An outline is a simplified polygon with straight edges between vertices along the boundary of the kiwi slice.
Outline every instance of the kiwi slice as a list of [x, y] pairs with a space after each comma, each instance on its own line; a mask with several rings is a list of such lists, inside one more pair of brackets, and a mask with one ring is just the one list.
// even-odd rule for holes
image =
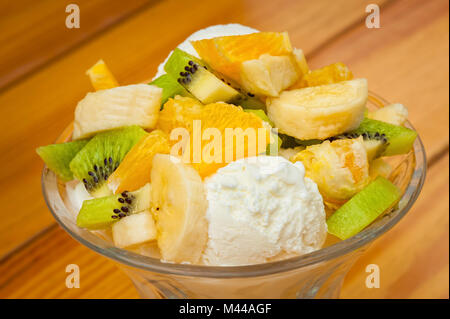
[[238, 83], [213, 70], [210, 68], [208, 68], [211, 72], [215, 74], [220, 80], [233, 88], [241, 94], [234, 100], [229, 103], [241, 106], [245, 109], [253, 109], [257, 110], [260, 109], [266, 112], [266, 107], [265, 103], [260, 100], [256, 95], [243, 89]]
[[379, 176], [367, 186], [348, 201], [342, 206], [327, 220], [328, 232], [343, 240], [353, 236], [358, 233], [370, 224], [384, 212], [395, 204], [401, 196], [400, 189], [385, 178]]
[[[267, 145], [266, 150], [266, 155], [278, 155], [278, 152], [283, 142], [279, 135], [274, 132], [274, 130], [271, 130], [271, 137], [273, 141], [277, 141], [278, 142], [273, 142]], [[244, 109], [245, 112], [250, 113], [251, 113], [257, 116], [262, 120], [268, 123], [272, 128], [275, 124], [271, 121], [263, 109]]]
[[339, 139], [353, 139], [362, 136], [363, 140], [364, 146], [367, 152], [368, 160], [370, 161], [383, 155], [389, 145], [389, 142], [385, 134], [365, 132], [361, 134], [357, 133], [346, 133], [342, 135], [337, 136], [327, 139], [331, 141]]
[[408, 128], [403, 127], [376, 120], [365, 118], [357, 129], [345, 134], [355, 136], [365, 135], [364, 134], [372, 136], [382, 136], [387, 139], [388, 144], [386, 148], [382, 153], [381, 156], [390, 156], [404, 154], [409, 152], [413, 148], [413, 144], [417, 136], [417, 132]]
[[169, 98], [179, 95], [186, 97], [193, 97], [181, 84], [177, 82], [178, 81], [169, 74], [165, 74], [150, 82], [149, 84], [157, 86], [163, 89], [162, 95], [161, 106], [162, 110], [164, 105]]
[[148, 134], [140, 126], [130, 126], [124, 128], [112, 130], [100, 133], [93, 137], [85, 146], [81, 151], [77, 153], [70, 163], [70, 169], [76, 179], [83, 182], [88, 192], [95, 197], [99, 197], [112, 194], [106, 183], [107, 178], [114, 172], [130, 149], [142, 138]]
[[254, 95], [239, 88], [237, 84], [232, 85], [232, 81], [228, 80], [223, 76], [215, 72], [201, 60], [179, 49], [175, 49], [164, 66], [166, 72], [173, 77], [193, 95], [203, 103], [207, 104], [220, 101], [243, 106], [244, 108], [265, 109], [265, 104], [254, 96]]
[[120, 194], [91, 199], [84, 201], [77, 217], [77, 226], [93, 230], [106, 228], [116, 221], [120, 220], [122, 218], [141, 211], [148, 209], [150, 206], [151, 195], [150, 190], [150, 184], [147, 184], [135, 192], [129, 192], [125, 191]]
[[45, 146], [38, 147], [36, 150], [37, 154], [40, 156], [50, 170], [51, 169], [63, 182], [69, 181], [73, 179], [73, 174], [70, 169], [69, 165], [71, 161], [75, 156], [88, 142], [88, 140], [80, 140], [76, 141], [57, 144], [53, 144]]

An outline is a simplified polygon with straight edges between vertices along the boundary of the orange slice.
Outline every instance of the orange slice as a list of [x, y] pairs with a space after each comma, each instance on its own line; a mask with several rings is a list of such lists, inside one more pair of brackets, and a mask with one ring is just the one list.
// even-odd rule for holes
[[290, 90], [295, 89], [307, 87], [317, 86], [330, 84], [353, 79], [353, 75], [349, 68], [343, 63], [339, 62], [321, 68], [310, 72], [306, 74], [304, 74], [300, 80], [289, 88]]
[[193, 119], [199, 119], [201, 111], [203, 105], [197, 100], [192, 98], [186, 97], [176, 96], [175, 98], [171, 98], [164, 104], [163, 108], [160, 112], [157, 124], [157, 128], [169, 134], [174, 128], [181, 127], [191, 129]]
[[218, 168], [225, 166], [230, 162], [243, 157], [255, 156], [266, 151], [266, 147], [270, 142], [270, 131], [261, 119], [254, 114], [246, 112], [240, 107], [221, 102], [209, 104], [204, 106], [200, 105], [197, 101], [190, 98], [177, 97], [169, 100], [160, 113], [158, 127], [168, 134], [177, 128], [185, 128], [189, 138], [183, 141], [180, 137], [176, 140], [169, 142], [174, 146], [179, 144], [179, 148], [174, 148], [172, 154], [182, 156], [184, 161], [192, 164], [203, 178], [216, 172]]
[[168, 154], [170, 152], [170, 148], [167, 134], [159, 130], [154, 130], [149, 134], [138, 142], [127, 154], [119, 166], [108, 179], [108, 185], [113, 189], [115, 194], [125, 191], [133, 191], [140, 188], [149, 182], [153, 156], [158, 153]]
[[86, 71], [86, 73], [89, 77], [92, 85], [96, 91], [101, 90], [113, 88], [118, 86], [118, 83], [111, 72], [108, 68], [103, 60], [99, 60], [99, 61]]
[[[259, 117], [251, 113], [244, 112], [243, 108], [221, 102], [207, 105], [202, 109], [201, 119], [202, 117], [202, 137], [208, 132], [207, 129], [213, 128], [218, 130], [221, 134], [221, 154], [218, 154], [214, 148], [214, 136], [202, 143], [202, 157], [200, 163], [193, 163], [194, 168], [199, 172], [200, 176], [205, 177], [214, 173], [221, 167], [225, 166], [230, 162], [241, 158], [255, 156], [265, 152], [267, 146], [270, 142], [270, 131]], [[264, 140], [258, 139], [260, 135]], [[191, 157], [193, 160], [193, 153]]]
[[274, 56], [278, 56], [287, 55], [292, 53], [292, 47], [287, 32], [260, 32], [245, 35], [227, 36], [201, 40], [191, 42], [194, 47], [201, 58], [215, 70], [227, 76], [236, 81], [239, 81], [239, 72], [241, 63], [248, 60], [258, 59], [263, 54], [268, 54]]

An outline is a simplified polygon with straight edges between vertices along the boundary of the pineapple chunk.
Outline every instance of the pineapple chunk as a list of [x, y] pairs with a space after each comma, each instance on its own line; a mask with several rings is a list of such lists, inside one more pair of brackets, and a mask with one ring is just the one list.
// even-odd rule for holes
[[374, 160], [370, 163], [369, 170], [369, 175], [372, 180], [376, 180], [376, 177], [381, 176], [388, 179], [393, 170], [392, 166], [381, 158], [379, 158]]
[[249, 91], [261, 95], [277, 97], [281, 91], [292, 85], [294, 83], [299, 79], [299, 69], [293, 56], [272, 56], [267, 54], [263, 54], [258, 59], [250, 60], [243, 62], [241, 68], [241, 81], [244, 88]]
[[74, 126], [72, 139], [75, 140], [89, 137], [99, 132], [127, 126], [136, 125], [146, 129], [153, 129], [156, 125], [161, 104], [162, 89], [153, 85], [141, 84], [135, 84], [89, 93], [79, 102], [75, 110]]
[[300, 80], [295, 83], [294, 85], [289, 88], [290, 90], [294, 89], [324, 85], [336, 83], [343, 81], [353, 80], [353, 75], [346, 65], [342, 63], [336, 63], [311, 71], [303, 75]]
[[139, 213], [138, 213], [125, 217], [117, 222], [112, 226], [112, 231], [114, 243], [117, 247], [122, 248], [130, 246], [147, 242], [156, 239], [157, 232], [156, 228], [155, 223], [151, 214], [149, 211], [144, 211]]
[[296, 62], [297, 62], [297, 66], [300, 70], [302, 74], [302, 76], [308, 74], [310, 71], [309, 67], [306, 60], [305, 56], [302, 50], [300, 49], [294, 48], [293, 52]]
[[403, 125], [406, 121], [408, 117], [408, 112], [407, 108], [403, 105], [398, 103], [395, 103], [376, 110], [377, 111], [369, 112], [368, 117], [375, 120], [381, 121], [395, 125]]

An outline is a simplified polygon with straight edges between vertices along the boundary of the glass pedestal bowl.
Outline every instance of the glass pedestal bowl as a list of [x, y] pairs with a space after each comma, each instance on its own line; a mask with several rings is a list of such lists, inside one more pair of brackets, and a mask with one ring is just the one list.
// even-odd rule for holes
[[[404, 193], [397, 207], [385, 214], [360, 233], [344, 241], [329, 241], [324, 248], [308, 254], [287, 259], [263, 264], [227, 267], [213, 267], [209, 266], [165, 263], [156, 258], [141, 255], [132, 251], [116, 248], [112, 242], [94, 233], [77, 227], [73, 212], [68, 204], [65, 184], [59, 181], [53, 172], [44, 167], [42, 178], [43, 193], [47, 204], [57, 222], [75, 239], [96, 252], [113, 260], [128, 274], [142, 298], [338, 298], [345, 275], [356, 260], [374, 240], [398, 223], [409, 210], [419, 195], [425, 178], [426, 168], [426, 159], [423, 145], [419, 136], [414, 143], [414, 149], [407, 155], [390, 159], [391, 163], [395, 168], [390, 178]], [[389, 104], [371, 92], [368, 103], [369, 110]], [[64, 142], [70, 139], [72, 129], [69, 126], [56, 142]], [[407, 127], [413, 127], [408, 122]]]

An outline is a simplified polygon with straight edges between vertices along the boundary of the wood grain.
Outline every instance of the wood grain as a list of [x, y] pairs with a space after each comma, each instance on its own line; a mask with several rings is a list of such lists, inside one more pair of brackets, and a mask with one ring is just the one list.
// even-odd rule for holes
[[[133, 285], [126, 275], [110, 260], [97, 254], [74, 240], [60, 227], [55, 225], [48, 232], [37, 238], [23, 249], [0, 263], [0, 298], [139, 298]], [[70, 264], [77, 264], [80, 268], [80, 288], [68, 289], [65, 283], [67, 275], [66, 267]]]
[[65, 24], [65, 20], [68, 14], [64, 11], [69, 2], [65, 1], [43, 0], [38, 1], [28, 0], [20, 1], [3, 1], [0, 5], [0, 44], [2, 48], [0, 52], [0, 90], [12, 82], [29, 73], [96, 34], [115, 24], [149, 2], [146, 0], [133, 0], [125, 1], [115, 0], [111, 1], [99, 0], [87, 0], [75, 1], [80, 9], [80, 29], [68, 29]]
[[363, 25], [353, 28], [341, 36], [335, 41], [331, 41], [309, 60], [313, 66], [322, 66], [332, 63], [337, 60], [342, 61], [348, 65], [357, 77], [366, 77], [369, 82], [369, 89], [377, 93], [393, 103], [403, 103], [409, 109], [409, 118], [419, 133], [423, 140], [429, 159], [449, 147], [449, 140], [448, 130], [449, 124], [449, 62], [447, 52], [449, 52], [449, 42], [442, 39], [448, 39], [449, 31], [448, 1], [442, 0], [425, 1], [415, 0], [403, 0], [391, 4], [381, 15], [381, 29], [368, 29]]
[[[173, 48], [192, 32], [212, 24], [234, 22], [239, 22], [264, 30], [288, 30], [292, 35], [293, 43], [304, 48], [306, 53], [320, 46], [363, 18], [365, 5], [359, 0], [346, 1], [339, 4], [332, 0], [308, 2], [304, 1], [285, 0], [281, 2], [268, 2], [262, 7], [259, 1], [217, 0], [212, 7], [209, 1], [202, 0], [197, 2], [174, 1], [157, 2], [145, 10], [107, 31], [26, 78], [0, 94], [0, 103], [3, 112], [10, 116], [0, 118], [0, 125], [4, 128], [0, 142], [0, 161], [2, 168], [0, 175], [0, 185], [4, 187], [0, 196], [5, 206], [3, 211], [15, 211], [0, 223], [0, 237], [3, 243], [0, 247], [0, 258], [53, 223], [53, 219], [47, 210], [41, 195], [39, 176], [42, 164], [33, 150], [38, 146], [52, 143], [68, 123], [72, 122], [75, 105], [92, 88], [84, 72], [100, 58], [104, 59], [122, 84], [136, 83], [152, 77], [158, 65]], [[28, 204], [18, 208], [16, 202]], [[292, 15], [292, 12], [304, 12], [300, 15]], [[4, 200], [8, 198], [15, 198], [15, 202]], [[333, 19], [339, 14], [341, 19]], [[381, 4], [385, 1], [374, 1]]]
[[[396, 226], [374, 242], [371, 246], [356, 263], [346, 277], [341, 296], [343, 298], [449, 298], [449, 274], [448, 270], [449, 250], [449, 185], [448, 181], [449, 171], [449, 158], [448, 153], [444, 158], [440, 159], [429, 171], [422, 193], [411, 210]], [[370, 289], [365, 286], [365, 281], [368, 274], [365, 270], [368, 264], [377, 264], [380, 269], [380, 288], [374, 288]]]

